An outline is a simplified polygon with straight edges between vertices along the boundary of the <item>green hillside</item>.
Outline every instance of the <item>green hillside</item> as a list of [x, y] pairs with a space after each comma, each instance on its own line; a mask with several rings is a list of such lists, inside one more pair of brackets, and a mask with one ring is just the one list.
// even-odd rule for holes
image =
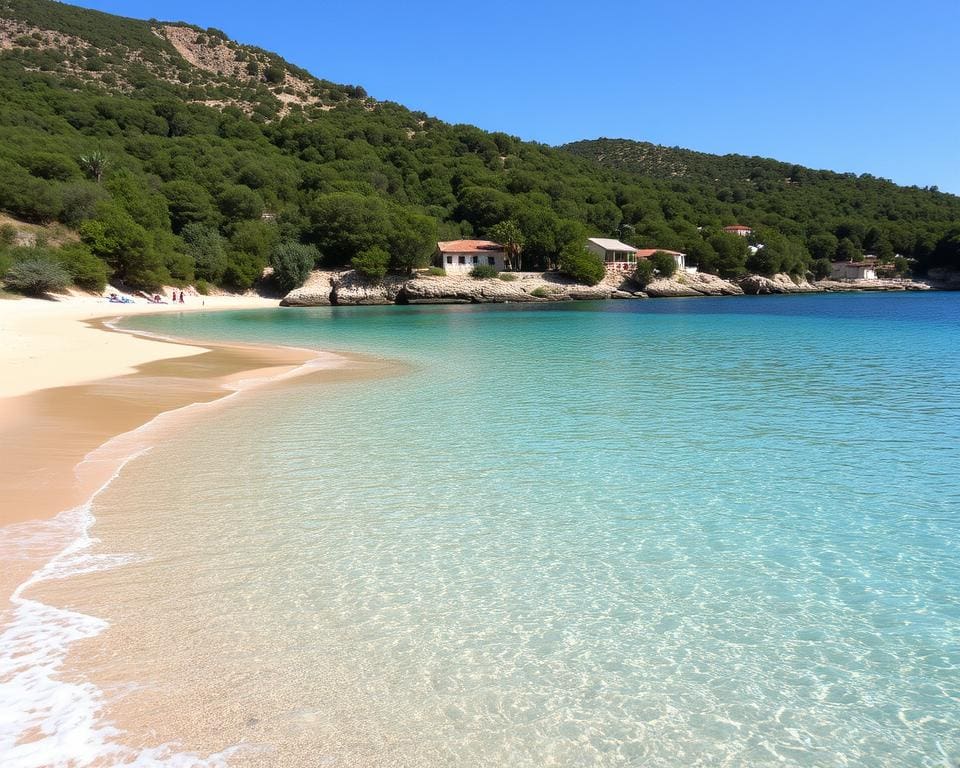
[[[80, 286], [99, 286], [107, 274], [134, 287], [203, 281], [235, 288], [249, 288], [272, 259], [289, 284], [309, 265], [344, 266], [358, 258], [374, 274], [382, 268], [401, 272], [425, 264], [437, 240], [486, 235], [500, 222], [515, 221], [523, 240], [523, 268], [554, 267], [563, 252], [575, 252], [586, 235], [617, 235], [639, 246], [684, 250], [703, 270], [731, 276], [747, 271], [805, 273], [821, 259], [871, 252], [914, 259], [918, 270], [940, 263], [960, 266], [960, 198], [874, 179], [821, 172], [754, 158], [721, 158], [674, 150], [631, 154], [634, 142], [612, 142], [620, 149], [598, 152], [595, 141], [557, 149], [464, 125], [452, 125], [395, 104], [373, 101], [360, 87], [336, 85], [315, 77], [272, 53], [233, 42], [221, 31], [182, 24], [127, 19], [44, 0], [0, 0], [0, 210], [31, 223], [59, 222], [76, 231], [80, 239], [61, 248], [12, 248], [10, 228], [0, 228], [0, 271], [25, 260], [58, 262]], [[751, 224], [767, 247], [751, 258], [743, 239], [723, 234], [723, 224]]]

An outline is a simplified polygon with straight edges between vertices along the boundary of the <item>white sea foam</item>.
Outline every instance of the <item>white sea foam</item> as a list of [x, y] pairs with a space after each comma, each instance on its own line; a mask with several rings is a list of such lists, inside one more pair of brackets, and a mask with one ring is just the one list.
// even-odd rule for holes
[[0, 639], [0, 764], [5, 768], [77, 767], [108, 764], [153, 768], [192, 768], [224, 766], [232, 754], [260, 749], [251, 745], [235, 745], [208, 756], [178, 750], [174, 743], [134, 750], [122, 743], [122, 732], [103, 718], [107, 696], [90, 681], [71, 681], [63, 677], [63, 666], [72, 644], [100, 635], [109, 625], [101, 618], [51, 606], [25, 596], [29, 589], [41, 583], [118, 567], [137, 559], [132, 555], [91, 553], [95, 540], [89, 533], [95, 518], [91, 511], [93, 500], [117, 477], [126, 464], [150, 451], [149, 434], [195, 408], [219, 404], [266, 380], [286, 378], [312, 367], [311, 362], [279, 376], [244, 380], [226, 388], [223, 397], [208, 403], [195, 403], [160, 414], [146, 424], [114, 438], [88, 454], [74, 469], [79, 479], [91, 471], [110, 476], [86, 503], [48, 520], [11, 525], [0, 529], [0, 562], [28, 559], [46, 562], [15, 590], [10, 599], [12, 608], [0, 615], [4, 623]]
[[[0, 641], [0, 759], [4, 768], [41, 768], [47, 766], [84, 766], [107, 763], [134, 766], [221, 766], [240, 746], [207, 757], [179, 751], [171, 743], [134, 751], [120, 743], [121, 731], [103, 719], [105, 694], [90, 681], [73, 681], [63, 677], [63, 664], [73, 643], [98, 636], [109, 626], [100, 618], [51, 606], [25, 596], [26, 591], [40, 583], [121, 566], [135, 558], [125, 555], [102, 555], [89, 552], [96, 540], [89, 533], [94, 518], [91, 512], [91, 501], [59, 515], [54, 520], [11, 526], [0, 531], [0, 557], [5, 559], [25, 546], [35, 550], [45, 541], [53, 545], [72, 535], [73, 539], [15, 590]], [[142, 450], [125, 458], [97, 494], [113, 480], [127, 462], [143, 454]]]

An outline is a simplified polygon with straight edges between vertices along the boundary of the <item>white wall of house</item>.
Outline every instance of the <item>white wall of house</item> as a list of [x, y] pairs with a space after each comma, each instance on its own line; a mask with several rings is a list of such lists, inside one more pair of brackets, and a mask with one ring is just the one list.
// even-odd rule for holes
[[623, 268], [623, 266], [628, 264], [633, 265], [636, 261], [636, 249], [624, 244], [618, 248], [605, 247], [603, 243], [595, 242], [594, 239], [588, 239], [586, 247], [591, 252], [599, 256], [607, 268]]
[[460, 253], [454, 252], [438, 253], [434, 261], [435, 265], [444, 269], [449, 275], [468, 274], [475, 266], [482, 265], [492, 266], [499, 271], [505, 270], [505, 254], [503, 250], [497, 251], [470, 252]]
[[831, 266], [831, 279], [850, 280], [864, 279], [869, 280], [877, 279], [877, 275], [875, 267], [861, 264], [844, 262], [834, 262]]

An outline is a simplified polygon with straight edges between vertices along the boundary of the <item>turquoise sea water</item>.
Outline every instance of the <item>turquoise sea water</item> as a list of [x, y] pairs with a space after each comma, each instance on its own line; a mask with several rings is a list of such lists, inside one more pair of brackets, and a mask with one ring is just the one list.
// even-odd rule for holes
[[[124, 620], [187, 636], [170, 665], [188, 679], [206, 666], [231, 680], [209, 698], [243, 701], [242, 739], [275, 749], [265, 764], [312, 764], [302, 754], [334, 764], [570, 766], [949, 766], [960, 757], [960, 294], [769, 297], [521, 306], [344, 308], [171, 315], [131, 319], [125, 326], [192, 338], [279, 343], [372, 353], [411, 364], [406, 374], [384, 379], [323, 385], [305, 380], [213, 414], [130, 466], [93, 507], [105, 545], [149, 559], [156, 589], [128, 601]], [[134, 490], [159, 502], [149, 522], [132, 525], [115, 507]], [[122, 567], [101, 578], [122, 580]]]

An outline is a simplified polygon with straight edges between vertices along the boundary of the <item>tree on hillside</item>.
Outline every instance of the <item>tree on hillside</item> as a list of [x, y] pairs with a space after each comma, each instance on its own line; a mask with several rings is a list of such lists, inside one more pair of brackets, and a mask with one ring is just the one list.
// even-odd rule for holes
[[409, 274], [415, 269], [427, 266], [432, 252], [436, 247], [436, 223], [435, 219], [399, 207], [394, 209], [390, 218], [390, 227], [386, 236], [387, 247], [391, 256], [391, 268], [399, 274]]
[[811, 254], [814, 259], [825, 259], [829, 261], [835, 257], [838, 244], [838, 240], [836, 236], [828, 232], [820, 232], [809, 237], [807, 241], [807, 246]]
[[109, 165], [109, 161], [105, 153], [99, 149], [80, 155], [79, 162], [81, 167], [89, 177], [97, 183], [101, 183], [104, 173]]
[[217, 195], [217, 203], [224, 218], [229, 222], [247, 219], [259, 219], [263, 210], [263, 201], [260, 195], [246, 185], [236, 184], [227, 186]]
[[228, 264], [228, 259], [226, 251], [226, 242], [216, 229], [197, 223], [190, 223], [185, 226], [181, 233], [186, 253], [194, 259], [196, 277], [218, 285], [223, 280]]
[[825, 258], [821, 258], [814, 261], [811, 266], [811, 270], [816, 281], [817, 280], [822, 280], [830, 277], [832, 270], [831, 262]]
[[839, 241], [836, 252], [836, 259], [839, 261], [845, 261], [850, 262], [862, 260], [863, 256], [861, 249], [849, 238], [845, 237]]
[[99, 204], [96, 217], [83, 222], [79, 229], [80, 237], [94, 255], [104, 260], [119, 279], [136, 288], [152, 289], [168, 281], [170, 277], [160, 254], [154, 246], [154, 240], [150, 233], [131, 218], [129, 214], [112, 200]]
[[736, 235], [723, 232], [719, 232], [711, 236], [709, 242], [717, 255], [716, 266], [716, 274], [722, 277], [736, 277], [742, 275], [746, 269], [745, 262], [749, 249], [745, 238]]
[[375, 246], [361, 252], [351, 260], [352, 267], [360, 274], [367, 279], [375, 282], [383, 279], [387, 274], [390, 263], [390, 254], [382, 248]]
[[351, 192], [335, 192], [327, 194], [316, 195], [306, 208], [309, 234], [324, 256], [327, 266], [343, 266], [363, 250], [376, 246], [386, 247], [386, 234], [389, 227], [389, 213], [385, 201], [376, 197], [370, 197]]
[[302, 285], [319, 259], [319, 253], [314, 246], [289, 241], [281, 243], [274, 248], [271, 254], [271, 264], [275, 281], [283, 291], [288, 292]]
[[76, 228], [83, 220], [94, 217], [97, 204], [109, 196], [103, 187], [85, 180], [66, 184], [62, 187], [62, 207], [60, 219], [65, 225]]
[[104, 261], [96, 257], [84, 243], [78, 242], [64, 244], [60, 249], [51, 252], [51, 257], [57, 261], [69, 274], [72, 282], [78, 287], [85, 290], [99, 293], [105, 288], [109, 274], [108, 268]]
[[960, 227], [957, 227], [946, 233], [937, 243], [929, 260], [929, 266], [938, 267], [943, 267], [953, 269], [960, 269]]
[[717, 269], [717, 254], [709, 242], [698, 238], [685, 248], [687, 259], [687, 264], [697, 267], [699, 271], [708, 273], [715, 274]]
[[524, 235], [514, 220], [508, 220], [499, 223], [490, 228], [488, 235], [492, 240], [503, 245], [508, 262], [508, 269], [522, 270], [521, 253], [524, 246]]
[[165, 183], [161, 190], [167, 201], [174, 231], [178, 232], [189, 223], [199, 223], [209, 225], [216, 225], [218, 217], [211, 194], [203, 187], [192, 181], [182, 179]]

